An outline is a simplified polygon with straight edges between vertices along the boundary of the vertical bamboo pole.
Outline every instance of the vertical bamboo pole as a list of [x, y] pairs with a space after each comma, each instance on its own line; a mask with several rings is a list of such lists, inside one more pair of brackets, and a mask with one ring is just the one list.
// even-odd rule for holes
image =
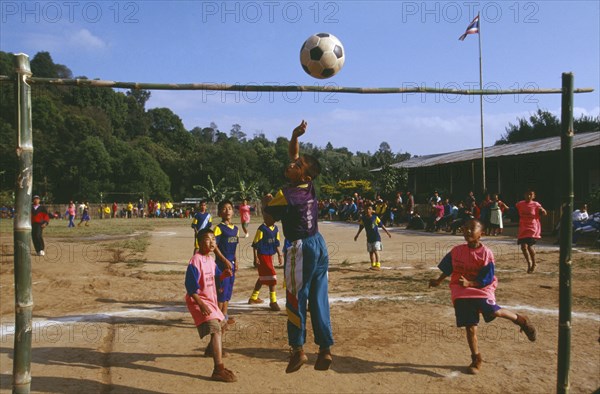
[[574, 77], [572, 73], [562, 73], [561, 145], [561, 207], [559, 273], [559, 320], [557, 393], [569, 393], [569, 379], [571, 332], [572, 285], [571, 278], [572, 221], [573, 203], [574, 199], [573, 186], [574, 169], [573, 164], [573, 97]]
[[16, 69], [17, 123], [17, 142], [18, 172], [16, 188], [16, 215], [14, 221], [14, 270], [15, 292], [15, 328], [13, 358], [13, 393], [29, 393], [31, 380], [30, 368], [31, 364], [32, 326], [32, 312], [33, 308], [30, 246], [31, 242], [31, 205], [32, 183], [33, 145], [32, 139], [31, 88], [25, 80], [32, 75], [28, 56], [24, 54], [17, 54], [14, 58], [14, 64]]
[[[486, 174], [485, 148], [484, 145], [484, 129], [483, 106], [483, 95], [480, 95], [480, 123], [481, 145], [482, 176], [482, 189], [483, 197], [487, 193]], [[479, 52], [479, 74], [480, 90], [483, 90], [482, 65], [481, 35], [481, 24], [479, 19], [477, 25], [478, 30]], [[478, 15], [479, 18], [479, 12]]]

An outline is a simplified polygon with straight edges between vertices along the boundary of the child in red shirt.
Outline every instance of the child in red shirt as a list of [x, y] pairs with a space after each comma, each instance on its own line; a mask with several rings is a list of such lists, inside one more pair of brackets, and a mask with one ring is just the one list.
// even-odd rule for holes
[[490, 322], [497, 317], [508, 319], [520, 327], [531, 342], [536, 340], [536, 330], [527, 317], [502, 308], [496, 304], [495, 293], [498, 282], [494, 272], [495, 268], [494, 257], [492, 251], [480, 242], [483, 226], [478, 220], [472, 219], [467, 222], [463, 228], [463, 235], [467, 243], [454, 247], [442, 260], [438, 266], [442, 272], [438, 279], [429, 279], [429, 287], [438, 287], [446, 277], [450, 276], [450, 286], [452, 301], [454, 305], [457, 327], [466, 327], [467, 339], [471, 353], [472, 363], [468, 366], [469, 373], [474, 374], [479, 372], [482, 362], [482, 358], [479, 352], [477, 336], [477, 328], [479, 321], [479, 313], [483, 315], [485, 321]]
[[536, 270], [535, 251], [532, 245], [535, 245], [537, 239], [541, 239], [541, 231], [540, 214], [546, 216], [547, 212], [538, 201], [534, 201], [536, 193], [532, 190], [525, 192], [525, 199], [516, 204], [516, 208], [519, 214], [519, 226], [517, 243], [520, 247], [528, 265], [527, 273], [532, 273]]

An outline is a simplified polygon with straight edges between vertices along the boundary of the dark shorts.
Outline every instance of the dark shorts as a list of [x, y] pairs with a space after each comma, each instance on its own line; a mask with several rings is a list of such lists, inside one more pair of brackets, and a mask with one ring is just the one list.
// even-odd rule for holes
[[479, 314], [482, 314], [486, 323], [495, 319], [495, 312], [501, 309], [501, 307], [484, 298], [467, 298], [463, 299], [459, 299], [455, 300], [454, 304], [457, 327], [474, 326], [478, 325], [479, 321]]
[[521, 238], [517, 240], [517, 244], [520, 245], [525, 244], [530, 246], [535, 245], [537, 241], [536, 240], [535, 238], [528, 237], [526, 238]]

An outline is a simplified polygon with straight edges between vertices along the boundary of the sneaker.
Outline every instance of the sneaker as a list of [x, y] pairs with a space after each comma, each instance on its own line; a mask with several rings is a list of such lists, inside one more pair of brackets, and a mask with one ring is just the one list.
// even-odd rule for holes
[[292, 355], [291, 353], [290, 359], [288, 365], [286, 369], [286, 373], [291, 373], [299, 370], [303, 364], [307, 362], [309, 358], [305, 355], [303, 349], [298, 349], [300, 350], [291, 351]]
[[318, 357], [314, 367], [315, 370], [323, 371], [328, 370], [332, 362], [332, 356], [330, 350], [331, 349], [324, 349], [319, 351]]
[[480, 372], [482, 362], [482, 358], [480, 354], [475, 354], [477, 355], [471, 355], [472, 361], [472, 362], [468, 367], [468, 372], [471, 374], [476, 374]]
[[222, 364], [220, 365], [215, 367], [212, 374], [211, 379], [216, 381], [227, 382], [236, 382], [237, 378], [233, 371], [226, 369]]
[[248, 300], [248, 304], [260, 304], [264, 303], [264, 300], [260, 299], [261, 298], [254, 299], [251, 298]]
[[280, 311], [281, 309], [277, 302], [271, 302], [269, 305], [270, 309], [273, 311]]
[[517, 319], [514, 323], [520, 326], [520, 332], [524, 332], [529, 340], [533, 342], [534, 341], [536, 340], [536, 329], [530, 322], [527, 316], [517, 314]]
[[244, 238], [248, 238], [250, 236], [248, 235], [250, 234], [246, 233]]
[[45, 256], [45, 252], [46, 251], [42, 250], [39, 252], [39, 256]]

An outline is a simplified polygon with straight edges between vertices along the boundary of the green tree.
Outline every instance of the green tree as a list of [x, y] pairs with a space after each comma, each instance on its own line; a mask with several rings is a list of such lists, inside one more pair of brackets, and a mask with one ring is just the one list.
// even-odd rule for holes
[[242, 131], [242, 127], [238, 124], [234, 124], [231, 129], [230, 132], [230, 137], [240, 142], [246, 142], [246, 135], [247, 134]]
[[89, 136], [79, 145], [76, 160], [78, 171], [80, 177], [79, 182], [80, 190], [75, 197], [84, 199], [95, 200], [101, 191], [114, 189], [110, 181], [111, 173], [111, 158], [102, 141], [98, 136]]
[[129, 97], [133, 98], [138, 105], [142, 112], [145, 111], [145, 106], [146, 102], [150, 99], [152, 93], [148, 90], [140, 89], [132, 89], [127, 91], [126, 95]]
[[393, 197], [397, 191], [406, 189], [408, 178], [408, 173], [406, 169], [402, 168], [397, 168], [386, 165], [378, 172], [377, 179], [377, 187], [378, 193], [382, 194], [384, 197], [389, 199]]
[[218, 202], [230, 196], [231, 192], [230, 189], [224, 186], [224, 178], [220, 179], [215, 185], [209, 174], [207, 178], [209, 186], [207, 187], [200, 185], [194, 185], [193, 188], [202, 192], [203, 194], [202, 198], [206, 198], [208, 200], [212, 202]]
[[[509, 126], [504, 130], [506, 131], [498, 141], [494, 145], [499, 145], [511, 143], [515, 143], [557, 136], [561, 135], [561, 123], [558, 117], [546, 110], [539, 109], [527, 118], [517, 118], [517, 124], [509, 123]], [[600, 116], [595, 117], [582, 115], [574, 120], [573, 124], [575, 133], [595, 131], [600, 129]]]
[[72, 72], [66, 66], [54, 63], [51, 56], [49, 52], [42, 51], [37, 53], [30, 62], [31, 70], [34, 76], [38, 77], [55, 78], [72, 78]]
[[239, 185], [233, 192], [233, 197], [239, 200], [245, 198], [252, 201], [256, 201], [260, 198], [259, 187], [258, 182], [249, 182], [247, 183], [243, 180], [239, 180]]

